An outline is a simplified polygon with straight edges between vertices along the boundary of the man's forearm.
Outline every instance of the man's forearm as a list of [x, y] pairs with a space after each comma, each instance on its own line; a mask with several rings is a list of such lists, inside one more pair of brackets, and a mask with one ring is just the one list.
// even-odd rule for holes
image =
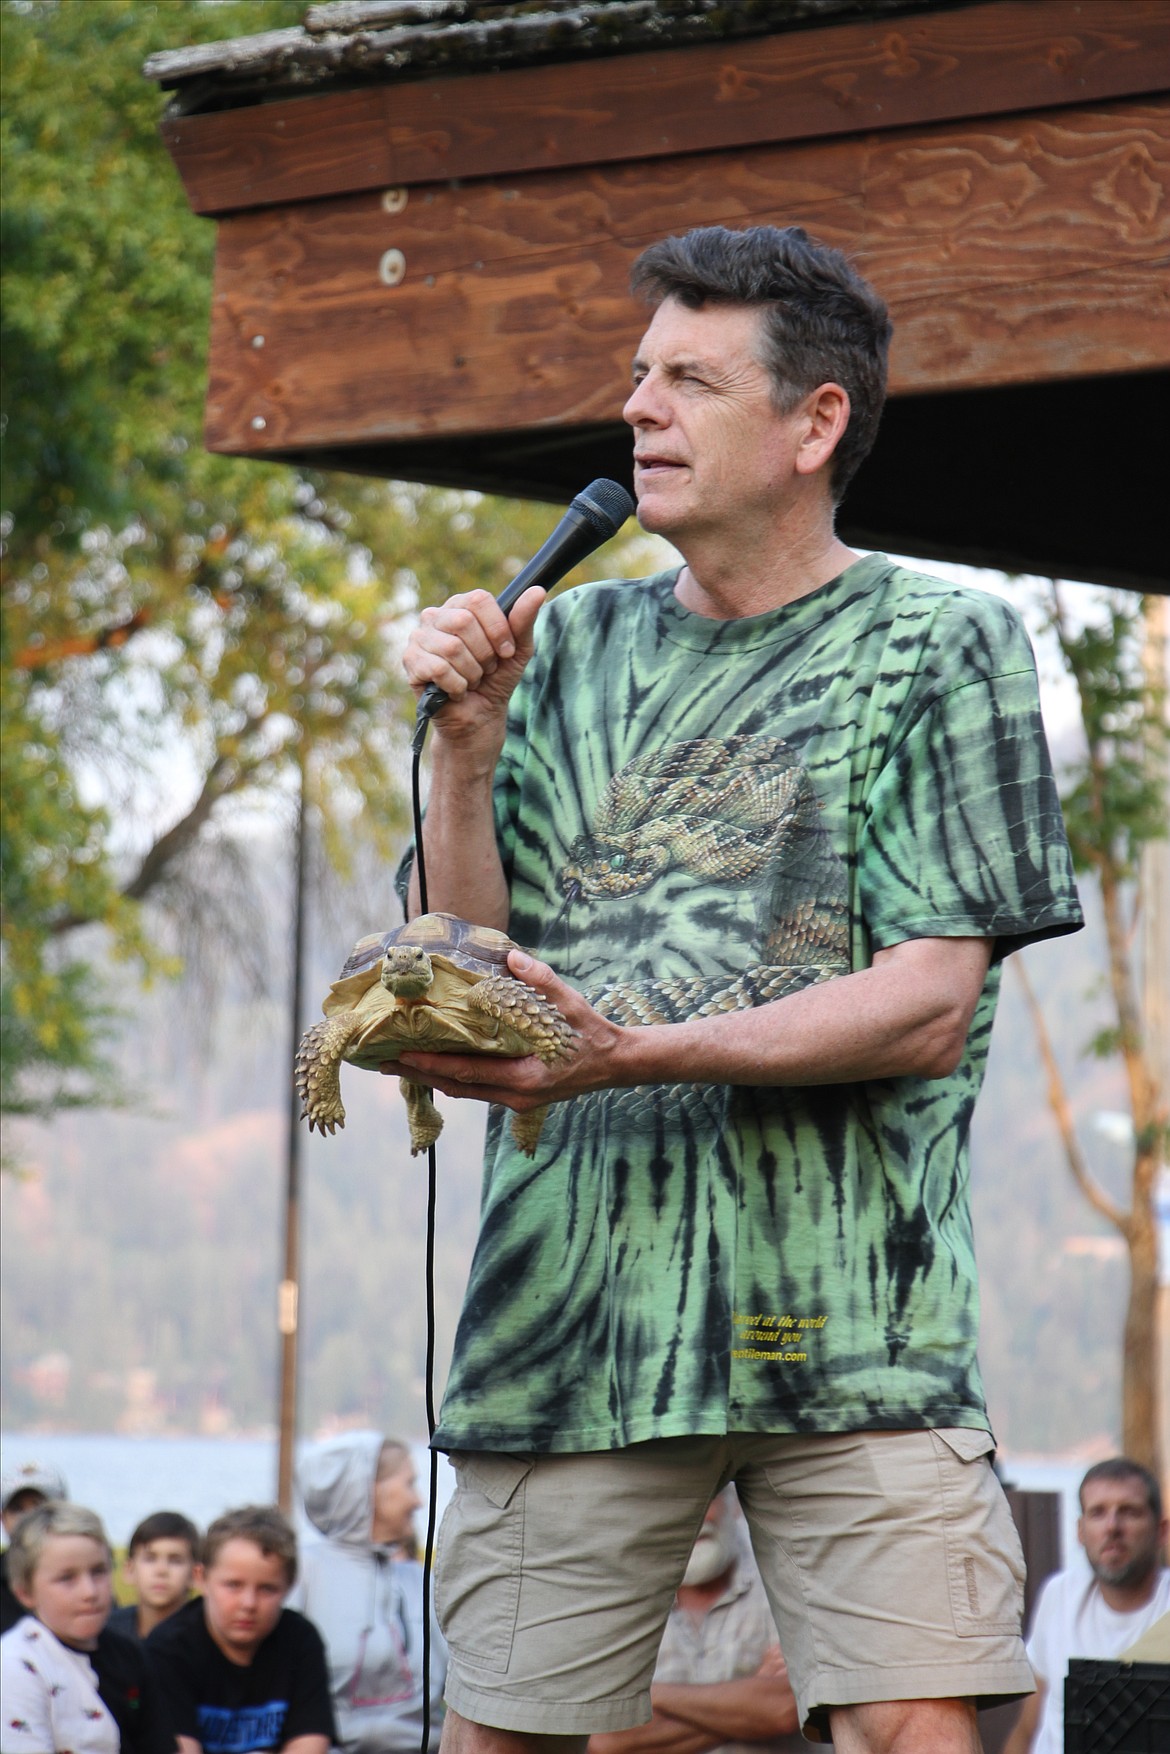
[[[502, 930], [506, 929], [509, 912], [508, 892], [496, 842], [492, 794], [495, 761], [447, 750], [437, 738], [423, 831], [429, 910], [450, 912]], [[407, 914], [412, 918], [421, 911], [417, 859], [411, 875]]]
[[619, 1083], [711, 1082], [768, 1085], [804, 1085], [870, 1081], [908, 1075], [938, 1077], [958, 1064], [990, 957], [989, 940], [915, 940], [878, 953], [871, 968], [805, 988], [770, 1004], [679, 1023], [635, 1028], [626, 1033]]
[[654, 1684], [651, 1695], [655, 1709], [724, 1741], [768, 1741], [799, 1729], [795, 1697], [786, 1678], [756, 1674], [720, 1683], [702, 1684]]
[[[454, 596], [438, 609], [424, 610], [404, 652], [404, 665], [409, 682], [419, 695], [432, 682], [449, 697], [431, 729], [432, 766], [424, 836], [429, 909], [455, 912], [478, 923], [506, 928], [509, 910], [508, 895], [494, 834], [492, 791], [495, 770], [504, 744], [508, 702], [534, 650], [533, 629], [547, 593], [534, 587], [523, 593], [506, 618], [495, 599], [482, 589]], [[412, 918], [420, 909], [416, 867], [411, 880], [407, 914]]]

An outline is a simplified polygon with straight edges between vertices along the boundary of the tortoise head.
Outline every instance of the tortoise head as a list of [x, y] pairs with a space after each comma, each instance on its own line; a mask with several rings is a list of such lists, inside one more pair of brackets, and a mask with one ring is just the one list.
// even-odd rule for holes
[[415, 999], [423, 996], [434, 980], [430, 956], [420, 947], [408, 944], [391, 944], [385, 952], [380, 979], [383, 986], [398, 998]]

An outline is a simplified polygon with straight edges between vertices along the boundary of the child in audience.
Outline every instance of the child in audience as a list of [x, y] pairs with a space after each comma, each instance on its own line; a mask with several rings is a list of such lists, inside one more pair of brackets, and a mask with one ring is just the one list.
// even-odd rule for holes
[[[414, 1514], [420, 1507], [413, 1459], [407, 1444], [377, 1432], [359, 1431], [337, 1436], [306, 1451], [297, 1471], [307, 1517], [326, 1538], [307, 1548], [293, 1601], [319, 1628], [327, 1647], [339, 1747], [347, 1754], [416, 1754], [420, 1747], [424, 1699], [422, 1652], [424, 1599], [422, 1566], [401, 1552], [414, 1538]], [[431, 1748], [439, 1749], [447, 1649], [432, 1616], [430, 1651], [430, 1702]]]
[[[66, 1500], [68, 1494], [64, 1479], [55, 1468], [35, 1461], [27, 1461], [8, 1471], [0, 1479], [0, 1522], [4, 1535], [10, 1539], [17, 1524], [26, 1513], [49, 1500]], [[0, 1635], [10, 1630], [26, 1612], [9, 1587], [7, 1570], [7, 1550], [0, 1557]]]
[[207, 1530], [196, 1580], [203, 1596], [187, 1603], [152, 1632], [144, 1648], [166, 1706], [179, 1754], [236, 1754], [240, 1750], [286, 1750], [288, 1754], [327, 1754], [335, 1739], [325, 1652], [320, 1634], [305, 1617], [283, 1605], [297, 1572], [296, 1538], [290, 1523], [275, 1507], [251, 1506], [221, 1515]]
[[15, 1527], [9, 1552], [10, 1585], [26, 1613], [0, 1640], [0, 1686], [5, 1697], [0, 1742], [3, 1754], [43, 1754], [54, 1749], [81, 1754], [167, 1754], [174, 1746], [159, 1718], [154, 1689], [141, 1647], [107, 1628], [112, 1599], [112, 1554], [100, 1519], [89, 1509], [55, 1500], [30, 1511]]
[[193, 1523], [179, 1512], [159, 1511], [140, 1522], [131, 1536], [123, 1574], [137, 1596], [136, 1604], [115, 1609], [110, 1618], [111, 1628], [143, 1641], [156, 1627], [182, 1607], [189, 1598], [200, 1553], [200, 1537]]

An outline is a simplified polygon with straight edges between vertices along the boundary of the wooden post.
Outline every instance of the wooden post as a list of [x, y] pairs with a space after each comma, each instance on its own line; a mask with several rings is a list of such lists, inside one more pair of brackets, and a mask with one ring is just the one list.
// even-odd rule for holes
[[278, 1328], [281, 1338], [281, 1358], [279, 1400], [279, 1441], [277, 1502], [286, 1515], [292, 1510], [294, 1460], [297, 1426], [297, 1411], [300, 1221], [300, 1103], [292, 1078], [292, 1067], [300, 1037], [305, 929], [306, 847], [305, 777], [303, 761], [300, 767], [295, 839], [295, 868], [290, 1045], [287, 1066], [289, 1098], [284, 1215], [284, 1251], [283, 1274], [278, 1293]]

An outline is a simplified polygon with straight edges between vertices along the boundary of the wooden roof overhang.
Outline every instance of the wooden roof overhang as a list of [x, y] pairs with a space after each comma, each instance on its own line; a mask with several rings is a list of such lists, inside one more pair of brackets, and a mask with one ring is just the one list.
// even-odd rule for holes
[[[1147, 589], [1170, 590], [1165, 459], [1170, 353], [1170, 0], [991, 0], [749, 36], [567, 59], [459, 70], [388, 66], [352, 30], [332, 62], [305, 74], [281, 43], [275, 77], [247, 79], [247, 48], [259, 39], [154, 58], [146, 73], [180, 93], [161, 127], [194, 210], [218, 221], [205, 433], [211, 450], [563, 501], [598, 473], [629, 480], [631, 443], [619, 415], [645, 313], [626, 290], [630, 261], [648, 241], [701, 224], [799, 223], [850, 254], [888, 299], [895, 322], [890, 399], [877, 444], [842, 507], [841, 534], [864, 546]], [[303, 36], [314, 54], [347, 5], [312, 7]], [[460, 0], [390, 2], [382, 13], [419, 20], [460, 6]], [[348, 5], [367, 25], [378, 5]], [[509, 10], [461, 4], [461, 15]], [[293, 74], [312, 88], [289, 96]]]

